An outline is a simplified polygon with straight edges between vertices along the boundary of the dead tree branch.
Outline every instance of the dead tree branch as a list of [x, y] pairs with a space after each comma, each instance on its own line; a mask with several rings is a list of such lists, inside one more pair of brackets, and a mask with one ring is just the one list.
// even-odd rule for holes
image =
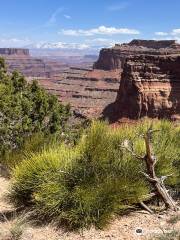
[[163, 201], [164, 202], [166, 207], [176, 211], [177, 210], [177, 206], [176, 204], [168, 192], [164, 184], [165, 179], [166, 179], [172, 175], [163, 176], [159, 177], [156, 176], [155, 168], [156, 162], [157, 164], [157, 159], [153, 152], [152, 146], [151, 142], [153, 133], [159, 131], [157, 130], [153, 130], [151, 126], [147, 131], [146, 133], [142, 135], [145, 141], [146, 153], [144, 157], [140, 156], [134, 151], [133, 144], [129, 140], [125, 140], [121, 147], [127, 150], [132, 156], [136, 157], [136, 158], [144, 161], [146, 165], [146, 173], [142, 172], [141, 172], [149, 182], [152, 186], [157, 194]]

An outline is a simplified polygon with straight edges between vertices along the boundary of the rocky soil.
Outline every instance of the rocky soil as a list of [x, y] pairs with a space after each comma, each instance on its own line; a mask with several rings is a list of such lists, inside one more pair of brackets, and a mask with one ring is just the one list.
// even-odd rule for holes
[[[151, 240], [160, 234], [174, 232], [180, 230], [180, 211], [176, 213], [172, 212], [162, 212], [158, 214], [151, 215], [144, 211], [141, 211], [128, 214], [128, 215], [119, 217], [111, 221], [111, 222], [107, 228], [103, 230], [97, 230], [93, 228], [89, 230], [85, 230], [78, 233], [66, 232], [61, 229], [57, 229], [54, 225], [46, 225], [36, 226], [31, 220], [31, 222], [27, 220], [28, 213], [22, 213], [18, 215], [12, 205], [8, 204], [6, 199], [6, 195], [8, 191], [10, 185], [10, 181], [0, 176], [0, 240], [68, 240], [135, 240]], [[175, 238], [169, 238], [171, 239], [178, 240], [177, 234]]]

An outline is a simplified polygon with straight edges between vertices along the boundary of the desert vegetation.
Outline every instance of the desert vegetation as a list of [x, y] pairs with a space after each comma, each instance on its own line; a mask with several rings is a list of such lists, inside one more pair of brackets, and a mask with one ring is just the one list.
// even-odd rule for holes
[[[91, 126], [86, 130], [79, 141], [74, 147], [70, 147], [63, 144], [55, 143], [37, 154], [30, 154], [19, 164], [14, 169], [12, 173], [12, 185], [10, 197], [13, 202], [18, 206], [27, 206], [33, 209], [33, 215], [37, 217], [41, 220], [54, 220], [59, 224], [72, 229], [82, 228], [91, 226], [102, 227], [116, 214], [122, 214], [130, 210], [138, 208], [140, 203], [151, 201], [153, 194], [157, 198], [155, 190], [149, 182], [142, 172], [146, 172], [145, 162], [137, 160], [135, 156], [125, 149], [121, 147], [123, 142], [128, 139], [132, 141], [137, 154], [142, 156], [145, 151], [145, 146], [144, 139], [140, 136], [149, 129], [150, 121], [145, 121], [140, 124], [113, 129], [103, 122], [93, 122]], [[178, 194], [180, 185], [179, 178], [180, 155], [179, 144], [180, 128], [167, 121], [156, 121], [153, 126], [154, 130], [157, 130], [151, 140], [157, 157], [157, 162], [155, 168], [157, 176], [162, 176], [171, 175], [165, 181], [166, 186], [173, 196]]]
[[70, 108], [61, 104], [56, 98], [38, 86], [37, 82], [28, 83], [22, 75], [16, 72], [9, 74], [6, 69], [4, 60], [0, 58], [0, 159], [1, 165], [9, 169], [9, 175], [11, 179], [11, 186], [9, 196], [9, 200], [19, 209], [30, 211], [29, 218], [47, 223], [52, 221], [59, 225], [71, 230], [87, 228], [94, 226], [102, 229], [113, 217], [143, 208], [151, 213], [155, 211], [152, 206], [158, 201], [163, 209], [170, 208], [176, 211], [178, 207], [176, 202], [180, 192], [180, 126], [165, 120], [142, 120], [135, 124], [112, 127], [103, 121], [94, 121], [89, 124], [85, 123], [76, 126], [67, 124], [70, 114]]
[[[61, 104], [55, 96], [48, 94], [45, 90], [38, 86], [37, 82], [28, 83], [24, 77], [19, 73], [15, 71], [11, 74], [8, 73], [6, 67], [4, 59], [1, 58], [0, 61], [0, 150], [1, 162], [5, 163], [5, 159], [9, 157], [9, 153], [13, 150], [18, 151], [25, 143], [25, 147], [30, 147], [32, 151], [32, 146], [28, 146], [27, 142], [33, 143], [33, 149], [41, 143], [47, 139], [51, 138], [51, 135], [57, 133], [62, 133], [64, 130], [66, 122], [70, 114], [70, 110], [69, 106], [65, 106]], [[34, 139], [32, 141], [33, 135]], [[27, 139], [32, 138], [29, 140]]]

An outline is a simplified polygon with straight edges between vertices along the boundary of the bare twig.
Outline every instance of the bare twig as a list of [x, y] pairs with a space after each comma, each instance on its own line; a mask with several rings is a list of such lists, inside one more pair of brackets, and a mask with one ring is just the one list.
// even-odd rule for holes
[[130, 147], [130, 141], [129, 140], [125, 140], [121, 145], [120, 147], [126, 150], [132, 154], [132, 155], [138, 159], [143, 160], [144, 160], [144, 156], [139, 156], [141, 155], [136, 154], [133, 148], [133, 144], [132, 143]]
[[159, 196], [163, 201], [165, 203], [166, 207], [172, 209], [176, 211], [177, 210], [177, 206], [176, 204], [168, 192], [164, 184], [165, 178], [166, 180], [168, 176], [169, 177], [172, 175], [163, 176], [159, 178], [156, 176], [155, 167], [157, 160], [156, 156], [154, 155], [151, 143], [152, 135], [155, 131], [156, 132], [160, 130], [152, 130], [152, 124], [145, 134], [143, 134], [144, 139], [146, 148], [146, 154], [144, 157], [137, 154], [136, 153], [133, 147], [133, 143], [129, 143], [131, 142], [129, 140], [125, 140], [121, 146], [121, 148], [123, 148], [130, 152], [132, 156], [136, 157], [137, 159], [144, 160], [146, 164], [147, 173], [141, 172], [151, 184]]
[[142, 208], [143, 208], [151, 214], [155, 213], [145, 204], [145, 203], [141, 201], [140, 204]]

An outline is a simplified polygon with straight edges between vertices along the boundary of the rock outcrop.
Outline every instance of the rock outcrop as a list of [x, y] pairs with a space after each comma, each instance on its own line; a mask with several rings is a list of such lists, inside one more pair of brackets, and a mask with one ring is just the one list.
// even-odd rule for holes
[[18, 70], [30, 78], [38, 77], [39, 83], [46, 89], [52, 93], [57, 95], [60, 100], [66, 103], [70, 103], [75, 112], [86, 117], [91, 118], [100, 116], [102, 111], [105, 118], [109, 118], [113, 122], [125, 117], [132, 119], [137, 119], [145, 116], [152, 117], [180, 119], [180, 45], [173, 40], [164, 41], [144, 40], [134, 40], [127, 44], [116, 44], [113, 48], [107, 49], [102, 49], [98, 60], [94, 65], [94, 70], [89, 65], [89, 60], [83, 66], [82, 62], [75, 64], [73, 68], [69, 68], [68, 64], [62, 62], [62, 60], [32, 57], [28, 52], [16, 51], [13, 50], [0, 55], [4, 56], [9, 67], [9, 71]]
[[44, 58], [32, 57], [30, 54], [29, 49], [11, 48], [0, 48], [0, 56], [1, 56], [6, 59], [6, 63], [8, 67], [9, 72], [14, 72], [12, 71], [17, 70], [27, 77], [38, 78], [45, 77], [49, 78], [59, 73], [62, 69], [67, 68], [67, 64], [65, 64], [60, 61], [55, 61]]
[[56, 95], [62, 102], [70, 104], [76, 115], [81, 116], [85, 118], [96, 118], [100, 116], [104, 108], [110, 103], [115, 101], [118, 92], [120, 80], [120, 75], [119, 71], [111, 71], [95, 70], [77, 67], [73, 67], [68, 69], [57, 76], [49, 79], [42, 79], [38, 82], [48, 91]]
[[5, 58], [9, 72], [17, 70], [25, 75], [30, 82], [33, 78], [37, 79], [40, 85], [50, 92], [56, 95], [62, 102], [70, 104], [76, 115], [86, 118], [90, 118], [99, 117], [104, 107], [115, 100], [118, 92], [120, 76], [119, 70], [106, 72], [102, 70], [92, 70], [93, 61], [98, 57], [89, 55], [85, 56], [65, 57], [60, 56], [58, 57], [50, 57], [46, 56], [38, 57], [32, 57], [29, 53], [25, 54], [18, 49], [1, 49], [0, 54]]
[[123, 66], [125, 62], [126, 57], [131, 53], [126, 50], [128, 50], [126, 46], [116, 44], [115, 47], [111, 48], [105, 48], [100, 51], [99, 58], [94, 64], [93, 68], [95, 69], [104, 70], [108, 71], [118, 69], [123, 69]]
[[117, 97], [115, 102], [107, 107], [104, 111], [104, 116], [110, 118], [111, 121], [116, 121], [119, 119], [124, 117], [134, 119], [146, 116], [150, 117], [167, 118], [177, 118], [180, 113], [180, 45], [173, 41], [146, 41], [134, 40], [128, 45], [136, 48], [133, 54], [127, 55], [123, 68], [123, 73], [122, 73], [120, 86]]
[[[129, 56], [141, 54], [151, 54], [151, 53], [159, 55], [162, 54], [167, 54], [167, 51], [170, 50], [172, 54], [177, 54], [178, 51], [180, 54], [180, 45], [175, 42], [177, 41], [173, 40], [164, 40], [160, 41], [148, 40], [132, 40], [130, 43], [126, 44], [115, 44], [115, 46], [111, 48], [105, 48], [100, 51], [99, 58], [94, 64], [94, 69], [109, 70], [120, 69], [122, 70], [126, 61], [126, 58]], [[153, 51], [157, 49], [157, 52]]]
[[26, 56], [30, 56], [29, 51], [29, 49], [15, 48], [0, 48], [0, 55], [11, 55]]

